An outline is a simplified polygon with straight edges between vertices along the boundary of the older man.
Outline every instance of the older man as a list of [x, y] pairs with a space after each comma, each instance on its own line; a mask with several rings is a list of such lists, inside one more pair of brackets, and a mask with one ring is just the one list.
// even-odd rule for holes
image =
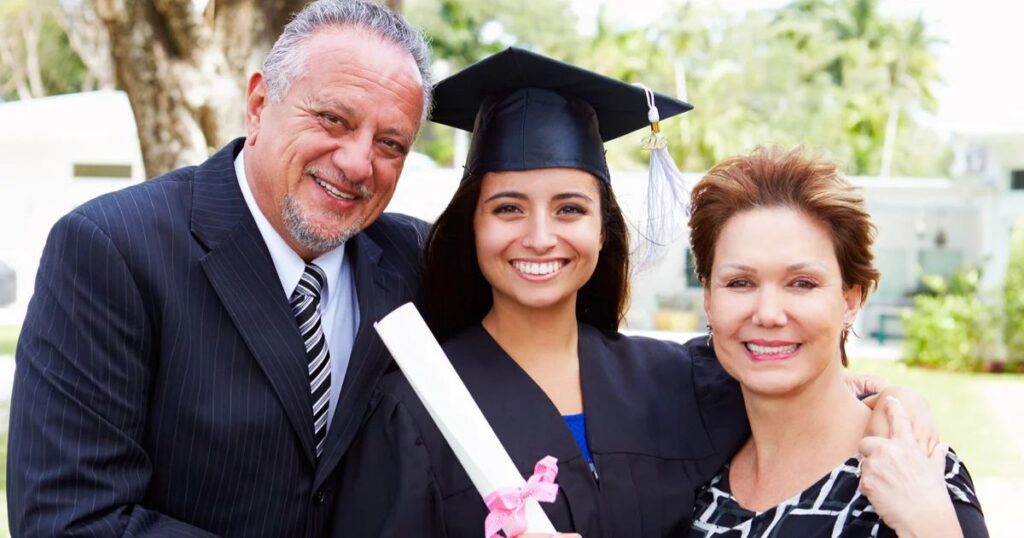
[[401, 303], [415, 298], [418, 249], [424, 224], [407, 217], [383, 214], [429, 102], [428, 49], [420, 35], [397, 16], [368, 1], [321, 0], [307, 7], [288, 25], [247, 89], [247, 138], [234, 141], [198, 167], [187, 168], [84, 204], [55, 224], [44, 251], [35, 291], [19, 342], [11, 419], [7, 490], [11, 526], [16, 536], [88, 535], [93, 536], [150, 535], [321, 536], [333, 498], [334, 472], [356, 433], [387, 355], [370, 324]]

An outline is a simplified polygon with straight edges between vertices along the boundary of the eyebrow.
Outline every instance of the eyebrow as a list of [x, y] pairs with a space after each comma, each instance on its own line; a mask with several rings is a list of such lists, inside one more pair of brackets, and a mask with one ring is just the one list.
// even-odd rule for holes
[[[343, 115], [350, 118], [356, 115], [356, 110], [342, 101], [334, 98], [319, 98], [313, 97], [312, 104], [314, 108], [326, 109], [340, 112]], [[379, 134], [393, 137], [401, 139], [400, 141], [406, 154], [411, 151], [411, 147], [415, 138], [415, 134], [410, 134], [394, 127], [389, 127], [382, 130]]]
[[485, 203], [496, 199], [503, 198], [511, 198], [515, 199], [526, 200], [527, 196], [523, 193], [516, 191], [501, 191], [489, 197], [485, 201]]
[[570, 199], [577, 199], [575, 198], [583, 199], [589, 202], [593, 202], [592, 198], [582, 193], [572, 191], [574, 192], [566, 192], [555, 195], [552, 199], [558, 201]]
[[313, 97], [310, 102], [314, 108], [324, 108], [341, 112], [342, 114], [349, 115], [355, 115], [355, 109], [342, 101], [331, 97], [324, 98], [318, 97]]
[[[527, 200], [528, 196], [522, 192], [516, 191], [501, 191], [489, 197], [485, 200], [485, 203], [500, 198], [511, 198], [521, 200]], [[560, 193], [552, 197], [553, 200], [558, 201], [570, 199], [583, 199], [589, 202], [593, 202], [592, 198], [582, 193], [572, 191], [568, 192]]]
[[[811, 268], [815, 268], [823, 270], [827, 268], [824, 265], [818, 262], [801, 262], [792, 264], [786, 267], [786, 270], [790, 272], [803, 270]], [[745, 272], [757, 273], [755, 268], [747, 265], [739, 264], [723, 264], [722, 269], [728, 268], [735, 269]]]

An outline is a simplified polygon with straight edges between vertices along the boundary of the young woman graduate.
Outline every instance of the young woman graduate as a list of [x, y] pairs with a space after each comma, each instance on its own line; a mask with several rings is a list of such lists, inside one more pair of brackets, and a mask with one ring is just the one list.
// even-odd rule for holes
[[[602, 143], [648, 125], [646, 90], [525, 51], [510, 48], [468, 68], [437, 85], [433, 120], [474, 132], [463, 179], [453, 200], [432, 228], [425, 246], [422, 311], [458, 373], [524, 477], [531, 476], [538, 461], [549, 455], [557, 458], [557, 498], [542, 506], [558, 531], [576, 531], [586, 538], [686, 535], [698, 488], [709, 480], [750, 435], [738, 386], [722, 371], [704, 339], [684, 345], [618, 334], [628, 295], [629, 255], [626, 224], [612, 192]], [[359, 494], [363, 503], [334, 507], [337, 536], [480, 536], [489, 510], [401, 372], [395, 369], [382, 378], [368, 417], [341, 470], [338, 488]], [[687, 111], [690, 105], [655, 93], [654, 99], [663, 119]]]

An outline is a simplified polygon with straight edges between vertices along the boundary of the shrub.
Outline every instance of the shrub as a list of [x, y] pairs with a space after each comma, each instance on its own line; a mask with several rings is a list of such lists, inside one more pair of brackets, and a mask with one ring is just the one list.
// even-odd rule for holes
[[1008, 263], [1003, 290], [1003, 336], [1007, 354], [1007, 365], [1009, 369], [1017, 369], [1024, 365], [1024, 223], [1017, 226], [1011, 240]]
[[927, 291], [914, 297], [912, 311], [903, 312], [903, 320], [905, 332], [904, 359], [908, 364], [958, 370], [979, 370], [983, 368], [986, 358], [990, 358], [997, 339], [996, 319], [995, 310], [978, 297], [979, 270], [973, 269], [958, 272], [950, 281], [937, 276], [925, 276], [922, 281]]

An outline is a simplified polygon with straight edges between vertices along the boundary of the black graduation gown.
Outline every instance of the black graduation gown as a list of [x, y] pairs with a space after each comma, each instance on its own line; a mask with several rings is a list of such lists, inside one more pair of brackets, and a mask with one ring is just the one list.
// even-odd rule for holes
[[[550, 454], [558, 459], [558, 496], [555, 502], [541, 504], [559, 532], [579, 532], [586, 538], [683, 536], [688, 532], [696, 491], [716, 473], [750, 434], [738, 386], [722, 371], [703, 338], [683, 345], [652, 339], [603, 333], [583, 323], [579, 328], [580, 371], [588, 442], [597, 471], [596, 479], [558, 410], [531, 378], [502, 350], [479, 323], [444, 344], [444, 350], [524, 478], [532, 474], [537, 461]], [[334, 536], [416, 536], [481, 537], [487, 510], [479, 494], [427, 412], [399, 370], [386, 373], [374, 397], [374, 407], [343, 464], [338, 484], [340, 504], [335, 507]]]

